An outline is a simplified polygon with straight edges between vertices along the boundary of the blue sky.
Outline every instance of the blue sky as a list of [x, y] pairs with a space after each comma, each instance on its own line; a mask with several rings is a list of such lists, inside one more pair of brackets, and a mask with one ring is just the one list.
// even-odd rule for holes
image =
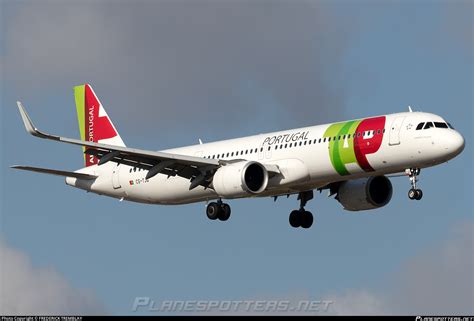
[[[0, 43], [2, 85], [1, 106], [1, 184], [2, 300], [14, 306], [11, 294], [31, 293], [29, 300], [14, 311], [130, 314], [134, 297], [147, 296], [155, 300], [185, 300], [271, 298], [334, 299], [334, 313], [472, 313], [473, 292], [472, 133], [473, 113], [473, 4], [467, 1], [317, 2], [141, 2], [132, 8], [128, 2], [67, 3], [3, 1]], [[78, 137], [72, 87], [85, 81], [92, 84], [127, 145], [156, 150], [195, 143], [200, 138], [209, 141], [280, 129], [403, 111], [408, 107], [441, 115], [466, 137], [466, 149], [454, 161], [422, 171], [420, 183], [425, 195], [420, 203], [407, 200], [408, 178], [393, 178], [394, 195], [387, 207], [362, 213], [344, 212], [338, 202], [320, 193], [308, 206], [315, 216], [315, 223], [310, 230], [292, 229], [288, 223], [288, 213], [298, 206], [296, 198], [231, 200], [232, 218], [225, 223], [208, 221], [203, 203], [172, 207], [120, 202], [67, 187], [61, 178], [14, 171], [7, 166], [21, 164], [72, 170], [81, 167], [82, 156], [79, 148], [35, 139], [25, 133], [14, 103], [20, 98], [39, 128], [69, 137]], [[422, 300], [415, 288], [431, 294]], [[53, 286], [58, 279], [69, 286]]]

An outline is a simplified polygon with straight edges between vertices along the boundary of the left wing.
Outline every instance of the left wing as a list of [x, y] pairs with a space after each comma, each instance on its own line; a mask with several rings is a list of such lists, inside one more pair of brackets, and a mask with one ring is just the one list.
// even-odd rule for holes
[[146, 178], [150, 178], [160, 173], [170, 176], [179, 176], [191, 180], [190, 190], [200, 185], [208, 187], [212, 181], [212, 176], [219, 167], [227, 163], [227, 161], [161, 152], [151, 151], [104, 144], [62, 137], [45, 133], [37, 129], [34, 125], [22, 104], [18, 100], [17, 105], [27, 132], [36, 137], [77, 145], [89, 147], [85, 152], [97, 156], [100, 160], [98, 166], [110, 161], [136, 167], [142, 168], [148, 171]]
[[84, 173], [76, 172], [65, 171], [61, 170], [51, 169], [35, 167], [27, 166], [13, 165], [15, 166], [11, 166], [11, 168], [23, 170], [36, 172], [46, 174], [61, 176], [66, 177], [73, 177], [81, 179], [92, 180], [96, 178], [97, 178], [97, 176]]

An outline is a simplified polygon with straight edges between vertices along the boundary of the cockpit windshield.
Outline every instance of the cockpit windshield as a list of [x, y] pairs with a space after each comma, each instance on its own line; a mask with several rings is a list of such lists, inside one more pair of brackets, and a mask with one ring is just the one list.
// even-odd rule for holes
[[431, 122], [426, 122], [426, 123], [423, 129], [428, 129], [434, 127], [433, 123]]
[[434, 122], [435, 127], [438, 128], [448, 128], [448, 125], [446, 123], [442, 122]]
[[442, 128], [446, 129], [449, 128], [454, 129], [451, 125], [450, 123], [440, 122], [422, 122], [417, 125], [416, 130], [423, 130], [431, 128]]

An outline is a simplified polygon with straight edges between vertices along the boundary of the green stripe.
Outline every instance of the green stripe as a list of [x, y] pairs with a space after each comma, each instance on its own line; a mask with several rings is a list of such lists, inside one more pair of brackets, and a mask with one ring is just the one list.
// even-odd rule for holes
[[[85, 140], [85, 85], [74, 86], [74, 92], [76, 108], [77, 114], [81, 140]], [[85, 160], [86, 155], [84, 153], [84, 162]], [[85, 147], [83, 147], [84, 152], [85, 151]]]
[[[359, 121], [351, 121], [342, 123], [338, 123], [330, 125], [324, 133], [323, 137], [331, 137], [331, 140], [329, 144], [329, 154], [331, 162], [335, 170], [342, 176], [350, 174], [345, 165], [347, 164], [354, 163], [357, 161], [355, 156], [353, 143], [353, 139], [346, 138], [348, 145], [345, 149], [344, 146], [344, 139], [342, 139], [343, 136], [354, 133], [357, 127], [361, 123], [360, 119]], [[342, 136], [340, 141], [339, 136]]]
[[75, 86], [74, 89], [75, 100], [78, 120], [81, 138], [83, 140], [85, 140], [85, 85], [81, 85], [79, 86]]

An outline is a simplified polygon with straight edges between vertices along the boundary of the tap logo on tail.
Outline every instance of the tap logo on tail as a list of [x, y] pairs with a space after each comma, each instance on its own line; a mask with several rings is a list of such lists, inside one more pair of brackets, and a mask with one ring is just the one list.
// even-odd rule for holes
[[380, 117], [370, 118], [333, 124], [327, 129], [323, 137], [329, 139], [329, 154], [331, 162], [335, 170], [341, 175], [350, 175], [346, 165], [354, 163], [358, 164], [360, 168], [367, 172], [374, 171], [367, 158], [367, 155], [375, 153], [378, 151], [382, 143], [386, 119], [385, 115]]
[[[120, 136], [111, 121], [102, 105], [89, 84], [85, 84], [74, 87], [74, 92], [81, 139], [86, 141], [109, 144], [119, 146], [125, 146]], [[97, 157], [84, 153], [85, 163], [85, 167], [99, 163]], [[86, 152], [86, 146], [82, 149]]]

